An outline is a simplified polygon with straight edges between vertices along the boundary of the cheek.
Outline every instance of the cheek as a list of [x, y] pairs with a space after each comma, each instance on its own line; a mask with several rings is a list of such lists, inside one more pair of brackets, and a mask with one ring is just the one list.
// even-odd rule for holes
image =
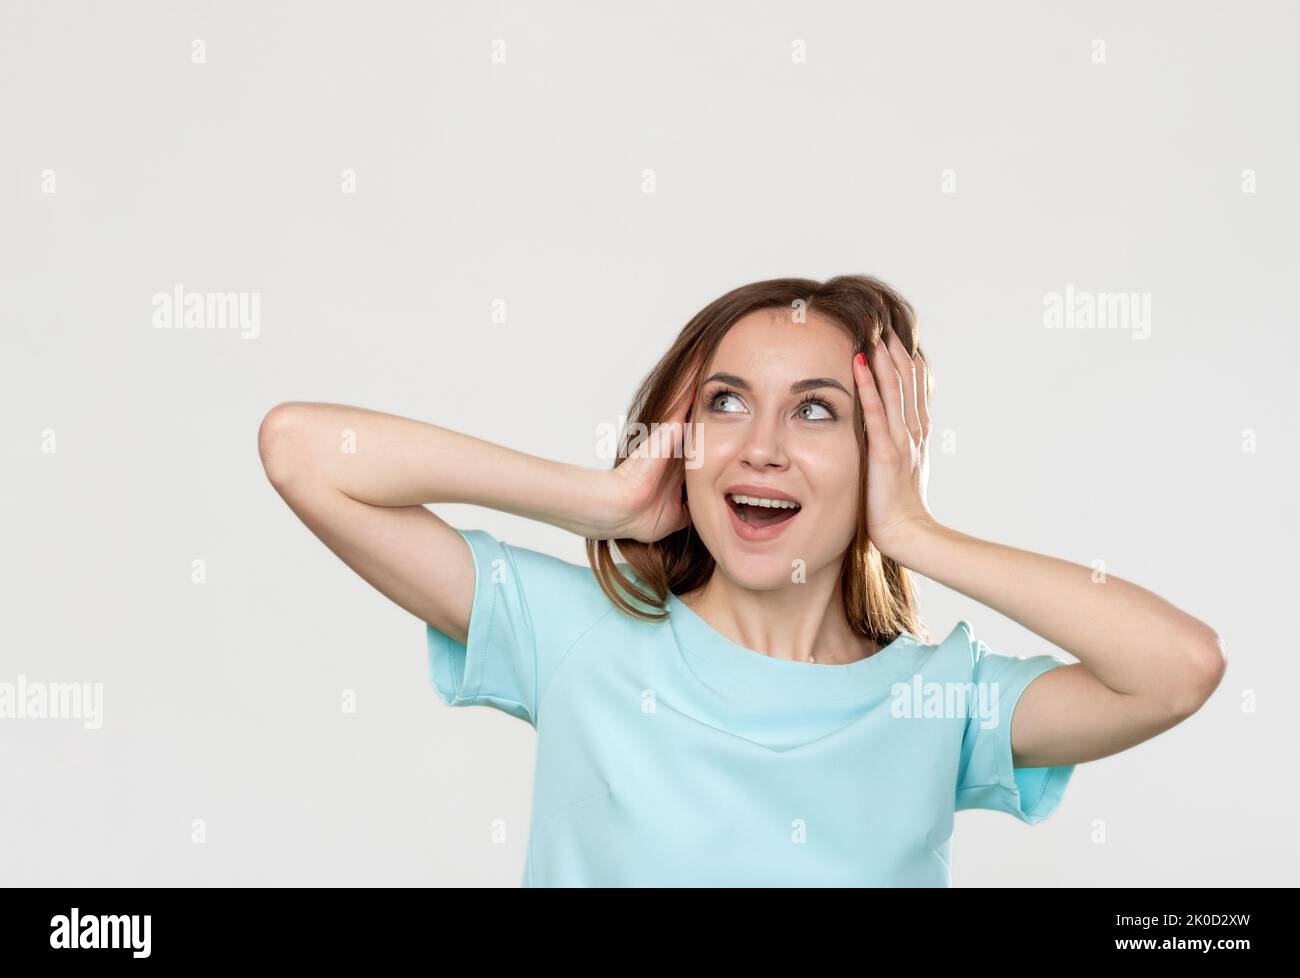
[[692, 441], [687, 450], [686, 478], [701, 483], [707, 480], [713, 480], [733, 462], [741, 441], [730, 426], [701, 424], [695, 429]]
[[835, 546], [841, 546], [843, 541], [851, 538], [858, 523], [860, 503], [860, 471], [856, 446], [848, 445], [846, 460], [828, 459], [824, 453], [817, 468], [809, 474], [819, 515], [815, 525], [809, 524], [819, 537], [828, 541], [841, 541]]
[[823, 504], [849, 497], [846, 502], [851, 505], [859, 490], [860, 464], [858, 445], [850, 438], [808, 446], [799, 456], [798, 463], [805, 475], [806, 481]]
[[687, 501], [699, 501], [705, 499], [713, 490], [716, 480], [709, 470], [707, 459], [696, 459], [700, 464], [695, 468], [691, 468], [689, 460], [684, 472], [684, 484]]

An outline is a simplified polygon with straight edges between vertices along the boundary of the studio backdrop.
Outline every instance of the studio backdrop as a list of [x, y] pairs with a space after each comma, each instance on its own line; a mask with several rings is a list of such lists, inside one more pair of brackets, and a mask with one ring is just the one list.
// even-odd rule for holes
[[[526, 856], [536, 731], [497, 710], [445, 706], [432, 686], [425, 625], [362, 582], [293, 516], [262, 471], [257, 426], [284, 400], [343, 402], [431, 422], [537, 455], [601, 469], [631, 394], [692, 314], [736, 285], [776, 276], [878, 275], [914, 303], [935, 380], [930, 504], [939, 521], [980, 537], [1067, 559], [1141, 583], [1217, 628], [1227, 648], [1228, 672], [1206, 707], [1170, 732], [1115, 756], [1080, 765], [1054, 817], [1034, 826], [988, 810], [958, 816], [952, 872], [955, 885], [1287, 885], [1296, 879], [1296, 647], [1297, 248], [1296, 7], [1284, 2], [1039, 5], [1034, 3], [69, 3], [0, 6], [0, 425], [4, 441], [0, 492], [0, 885], [518, 885]], [[962, 595], [919, 577], [920, 614], [939, 637], [967, 618], [993, 649], [1018, 656], [1064, 652]], [[584, 564], [583, 540], [553, 527], [469, 505], [434, 505], [448, 523]]]

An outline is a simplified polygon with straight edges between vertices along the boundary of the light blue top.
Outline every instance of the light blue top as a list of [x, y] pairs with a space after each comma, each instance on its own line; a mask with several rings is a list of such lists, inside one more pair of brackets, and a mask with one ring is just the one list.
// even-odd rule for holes
[[672, 594], [667, 622], [640, 622], [616, 608], [602, 592], [590, 568], [502, 542], [483, 530], [458, 530], [474, 554], [475, 590], [466, 646], [426, 624], [433, 684], [449, 706], [488, 705], [532, 724], [538, 735], [531, 829], [522, 886], [949, 886], [954, 811], [976, 807], [1004, 812], [1032, 825], [1054, 812], [1075, 767], [1013, 768], [1010, 735], [1013, 708], [1029, 682], [1065, 661], [1047, 653], [1024, 658], [992, 653], [964, 619], [936, 646], [905, 634], [870, 657], [848, 664], [818, 664], [771, 657], [728, 640]]

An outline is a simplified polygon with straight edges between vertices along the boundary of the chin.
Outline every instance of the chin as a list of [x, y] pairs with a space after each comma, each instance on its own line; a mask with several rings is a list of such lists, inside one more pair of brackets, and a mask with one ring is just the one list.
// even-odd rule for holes
[[801, 558], [810, 563], [805, 555], [807, 551], [793, 540], [764, 545], [761, 552], [755, 552], [754, 545], [733, 539], [729, 540], [724, 539], [722, 546], [709, 548], [718, 566], [730, 580], [750, 590], [775, 590], [791, 585], [796, 568], [794, 562]]
[[728, 566], [721, 569], [735, 585], [751, 591], [776, 591], [792, 585], [791, 572], [781, 569], [756, 568], [743, 561], [744, 567]]

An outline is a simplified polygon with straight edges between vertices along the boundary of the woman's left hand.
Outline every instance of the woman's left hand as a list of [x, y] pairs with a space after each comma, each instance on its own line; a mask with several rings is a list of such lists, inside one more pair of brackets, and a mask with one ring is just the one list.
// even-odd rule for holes
[[926, 503], [931, 423], [928, 409], [929, 369], [922, 356], [911, 357], [893, 331], [887, 329], [863, 361], [855, 355], [853, 368], [866, 429], [867, 455], [867, 524], [869, 538], [881, 553], [902, 563], [907, 533], [937, 524]]

